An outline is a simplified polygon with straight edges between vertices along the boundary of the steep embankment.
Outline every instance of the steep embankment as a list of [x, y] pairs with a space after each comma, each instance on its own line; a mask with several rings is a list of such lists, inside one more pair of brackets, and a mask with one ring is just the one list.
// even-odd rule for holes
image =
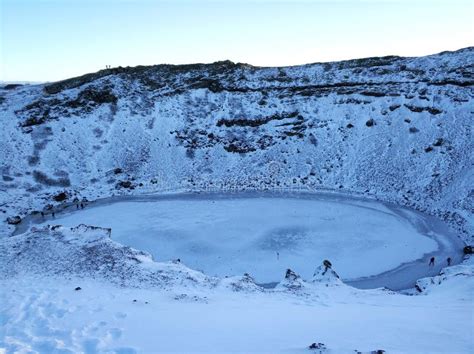
[[[1, 159], [0, 208], [6, 216], [38, 210], [55, 203], [54, 196], [63, 191], [56, 199], [94, 198], [123, 193], [137, 193], [175, 189], [278, 188], [333, 189], [367, 195], [409, 206], [438, 216], [450, 222], [465, 240], [472, 240], [474, 225], [472, 214], [474, 202], [473, 140], [472, 134], [474, 67], [474, 48], [418, 58], [383, 57], [281, 68], [260, 68], [228, 62], [179, 66], [163, 65], [144, 67], [109, 69], [52, 84], [18, 87], [0, 90], [1, 123], [0, 142]], [[7, 232], [6, 222], [0, 231]]]

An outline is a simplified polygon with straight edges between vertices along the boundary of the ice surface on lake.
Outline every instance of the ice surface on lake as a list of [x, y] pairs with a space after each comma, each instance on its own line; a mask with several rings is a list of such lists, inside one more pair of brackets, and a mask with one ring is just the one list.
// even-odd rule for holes
[[343, 201], [274, 197], [219, 198], [204, 197], [140, 202], [136, 201], [120, 202], [87, 208], [55, 219], [55, 223], [72, 226], [82, 223], [112, 228], [112, 238], [119, 242], [151, 253], [157, 261], [179, 259], [193, 269], [201, 270], [209, 275], [226, 276], [250, 273], [260, 283], [279, 281], [286, 269], [291, 268], [309, 280], [316, 266], [324, 259], [329, 258], [343, 279], [348, 279], [377, 274], [394, 268], [402, 263], [415, 260], [437, 249], [437, 242], [422, 234], [409, 221], [379, 203], [373, 202], [354, 203]]

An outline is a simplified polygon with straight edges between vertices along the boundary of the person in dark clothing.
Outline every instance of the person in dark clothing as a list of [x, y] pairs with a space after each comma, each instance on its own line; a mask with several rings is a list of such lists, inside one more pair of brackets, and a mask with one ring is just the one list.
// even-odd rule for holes
[[447, 261], [448, 266], [452, 266], [451, 265], [452, 260], [450, 256], [449, 258], [448, 256]]
[[41, 215], [44, 219], [44, 213], [45, 212], [41, 211]]
[[52, 217], [54, 218], [55, 217], [55, 213], [53, 211], [52, 213]]
[[79, 204], [76, 204], [76, 209], [79, 209]]
[[80, 205], [82, 210], [83, 208], [84, 210], [84, 204], [82, 202]]
[[429, 266], [434, 266], [435, 258], [436, 257], [431, 257], [430, 259]]

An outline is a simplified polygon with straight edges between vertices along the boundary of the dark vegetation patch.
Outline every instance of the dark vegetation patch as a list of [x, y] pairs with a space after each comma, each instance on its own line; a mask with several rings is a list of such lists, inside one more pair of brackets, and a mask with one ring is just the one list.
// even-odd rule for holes
[[126, 69], [119, 67], [111, 69], [101, 70], [95, 73], [91, 73], [87, 74], [81, 76], [60, 81], [50, 84], [44, 86], [44, 91], [49, 94], [56, 94], [64, 90], [69, 89], [75, 88], [94, 81], [106, 76], [114, 74], [118, 74], [125, 71]]
[[53, 196], [53, 199], [57, 202], [61, 202], [67, 199], [68, 197], [67, 193], [65, 192], [61, 192]]
[[338, 69], [347, 69], [365, 67], [371, 67], [388, 66], [393, 64], [404, 59], [397, 56], [385, 56], [383, 57], [372, 57], [357, 59], [343, 61], [338, 64]]
[[439, 109], [432, 107], [423, 107], [415, 106], [407, 104], [404, 104], [404, 106], [413, 112], [420, 113], [424, 111], [426, 111], [433, 115], [437, 115], [438, 114], [443, 113], [443, 111]]
[[70, 185], [70, 181], [68, 177], [63, 177], [55, 179], [49, 177], [44, 173], [40, 171], [34, 170], [33, 173], [33, 177], [36, 182], [47, 186], [69, 187]]
[[61, 117], [67, 117], [71, 115], [70, 108], [78, 114], [87, 113], [92, 112], [96, 107], [105, 104], [111, 104], [111, 107], [115, 107], [117, 103], [118, 99], [112, 91], [111, 87], [107, 86], [102, 88], [93, 87], [89, 87], [81, 91], [75, 99], [66, 99], [60, 100], [56, 98], [41, 98], [27, 105], [14, 113], [24, 120], [20, 124], [21, 127], [28, 127], [42, 124], [50, 120], [57, 119]]
[[119, 181], [116, 185], [116, 189], [135, 189], [135, 186], [133, 185], [131, 181], [125, 180], [123, 181]]
[[8, 84], [4, 86], [3, 85], [3, 89], [8, 90], [12, 90], [23, 86], [23, 84]]
[[240, 141], [234, 140], [234, 141], [224, 146], [224, 148], [227, 152], [236, 153], [247, 153], [252, 152], [257, 150], [253, 147], [248, 145], [245, 141]]
[[[186, 156], [189, 158], [194, 158], [194, 154], [197, 149], [204, 148], [210, 148], [220, 144], [226, 151], [234, 153], [247, 153], [259, 150], [264, 150], [274, 145], [280, 140], [284, 140], [289, 137], [304, 138], [307, 127], [305, 120], [297, 111], [286, 113], [278, 113], [271, 116], [253, 118], [225, 119], [220, 119], [216, 125], [223, 130], [216, 133], [203, 129], [194, 129], [186, 127], [178, 131], [171, 131], [170, 134], [174, 134], [180, 145], [186, 149]], [[267, 132], [265, 124], [273, 121], [277, 121], [282, 123], [272, 126], [272, 130]], [[258, 134], [255, 134], [254, 127], [260, 127]], [[289, 119], [289, 121], [280, 122], [285, 119]]]
[[447, 79], [449, 80], [444, 80], [434, 81], [428, 82], [429, 85], [433, 85], [440, 86], [450, 85], [464, 87], [474, 86], [474, 81], [463, 81], [451, 80]]
[[382, 97], [386, 96], [386, 93], [378, 91], [363, 91], [359, 94], [366, 96], [378, 97]]
[[299, 113], [298, 111], [293, 111], [295, 112], [287, 113], [275, 114], [271, 116], [257, 118], [251, 119], [244, 118], [232, 119], [221, 119], [215, 124], [219, 127], [223, 126], [230, 127], [234, 126], [247, 127], [257, 127], [267, 123], [274, 120], [281, 120], [285, 119], [298, 117]]

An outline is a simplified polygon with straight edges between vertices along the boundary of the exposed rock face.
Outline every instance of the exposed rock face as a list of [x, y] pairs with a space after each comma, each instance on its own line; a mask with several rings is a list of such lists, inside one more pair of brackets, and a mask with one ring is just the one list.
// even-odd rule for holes
[[54, 200], [58, 202], [65, 201], [68, 197], [67, 193], [65, 192], [61, 192], [59, 193], [53, 197]]
[[296, 291], [302, 289], [305, 285], [303, 280], [300, 276], [290, 269], [287, 269], [286, 274], [285, 272], [285, 277], [276, 287], [276, 289], [281, 290], [285, 290]]
[[20, 223], [21, 223], [22, 220], [20, 216], [15, 216], [11, 217], [8, 217], [7, 219], [7, 223], [11, 225], [16, 225]]
[[[474, 232], [471, 215], [474, 206], [473, 171], [472, 105], [474, 94], [474, 49], [467, 49], [419, 58], [384, 57], [280, 68], [260, 68], [229, 62], [177, 66], [167, 65], [110, 69], [46, 85], [35, 85], [0, 91], [0, 146], [2, 175], [15, 176], [14, 180], [0, 180], [0, 188], [8, 192], [9, 207], [42, 209], [42, 199], [67, 187], [92, 198], [105, 197], [116, 193], [147, 192], [180, 189], [304, 188], [309, 190], [334, 189], [364, 194], [416, 208], [439, 216], [456, 228], [465, 239], [471, 239]], [[118, 167], [128, 175], [110, 172]]]
[[329, 261], [325, 260], [321, 266], [317, 267], [315, 271], [314, 272], [311, 282], [316, 283], [321, 283], [329, 285], [338, 285], [343, 283], [340, 279], [339, 275], [332, 269], [332, 265]]

